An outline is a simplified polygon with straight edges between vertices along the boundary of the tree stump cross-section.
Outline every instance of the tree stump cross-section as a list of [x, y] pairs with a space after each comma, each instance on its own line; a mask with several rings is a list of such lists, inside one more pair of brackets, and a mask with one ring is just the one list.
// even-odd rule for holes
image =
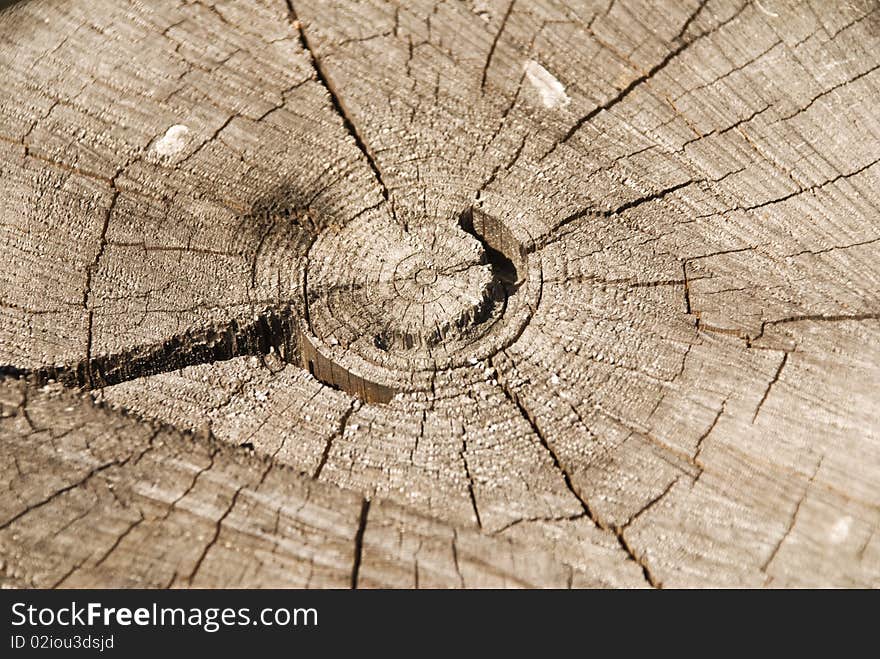
[[0, 10], [0, 239], [0, 364], [3, 372], [0, 465], [9, 495], [0, 509], [1, 580], [13, 586], [385, 586], [408, 587], [880, 586], [880, 114], [880, 13], [875, 1], [693, 0], [385, 2], [163, 1], [140, 5], [22, 0]]

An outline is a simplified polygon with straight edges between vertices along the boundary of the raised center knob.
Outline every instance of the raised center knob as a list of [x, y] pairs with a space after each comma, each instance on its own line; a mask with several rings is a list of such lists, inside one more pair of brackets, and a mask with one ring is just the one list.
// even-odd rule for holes
[[453, 223], [425, 223], [404, 229], [392, 220], [356, 220], [335, 233], [322, 235], [313, 248], [310, 258], [307, 295], [313, 331], [323, 340], [355, 351], [371, 361], [382, 362], [382, 354], [403, 353], [426, 357], [445, 357], [480, 336], [486, 322], [501, 312], [503, 294], [480, 242]]

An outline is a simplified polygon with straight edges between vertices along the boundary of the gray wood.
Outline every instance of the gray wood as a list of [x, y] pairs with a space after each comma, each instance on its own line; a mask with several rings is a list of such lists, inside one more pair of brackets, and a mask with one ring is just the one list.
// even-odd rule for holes
[[625, 570], [584, 572], [558, 560], [552, 554], [510, 539], [486, 535], [468, 527], [459, 528], [417, 514], [385, 499], [366, 500], [353, 492], [326, 485], [248, 451], [235, 448], [206, 434], [183, 434], [172, 428], [124, 416], [50, 385], [34, 390], [23, 382], [8, 379], [0, 385], [0, 424], [4, 462], [2, 476], [6, 496], [0, 506], [0, 547], [3, 557], [1, 584], [20, 587], [312, 587], [565, 587], [574, 583], [596, 585], [638, 585], [636, 578]]
[[[465, 586], [880, 586], [880, 180], [880, 17], [875, 3], [763, 0], [547, 2], [228, 2], [130, 7], [30, 0], [0, 11], [0, 237], [6, 258], [0, 273], [0, 356], [10, 408], [0, 434], [11, 491], [1, 548], [9, 582], [38, 584]], [[201, 473], [224, 477], [186, 494], [146, 487], [169, 470]], [[84, 396], [99, 402], [94, 431], [72, 430], [63, 405]], [[201, 541], [174, 559], [178, 514], [191, 516]], [[107, 531], [70, 554], [79, 514]], [[261, 525], [282, 508], [290, 525]], [[105, 453], [92, 453], [92, 436], [104, 437]]]

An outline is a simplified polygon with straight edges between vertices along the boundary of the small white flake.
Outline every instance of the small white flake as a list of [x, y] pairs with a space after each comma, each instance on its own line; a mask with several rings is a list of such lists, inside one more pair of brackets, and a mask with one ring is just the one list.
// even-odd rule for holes
[[473, 3], [473, 12], [482, 19], [487, 22], [491, 20], [491, 10], [492, 8], [490, 4], [487, 0], [475, 0]]
[[178, 154], [186, 147], [188, 142], [189, 128], [184, 125], [179, 124], [171, 126], [161, 138], [155, 143], [155, 150], [158, 155], [165, 157], [171, 157]]
[[550, 379], [550, 383], [555, 386], [560, 384], [560, 379], [557, 374], [553, 374]]
[[524, 64], [524, 70], [527, 78], [539, 94], [543, 103], [546, 107], [551, 109], [568, 105], [571, 100], [565, 92], [565, 88], [560, 81], [556, 78], [540, 64], [531, 60], [527, 60]]
[[829, 533], [830, 540], [834, 544], [839, 544], [845, 541], [849, 534], [852, 521], [853, 521], [851, 517], [847, 516], [839, 519], [837, 521], [831, 529]]
[[755, 0], [755, 4], [760, 11], [766, 15], [774, 18], [778, 18], [779, 14], [772, 11], [766, 8], [761, 4], [760, 0]]

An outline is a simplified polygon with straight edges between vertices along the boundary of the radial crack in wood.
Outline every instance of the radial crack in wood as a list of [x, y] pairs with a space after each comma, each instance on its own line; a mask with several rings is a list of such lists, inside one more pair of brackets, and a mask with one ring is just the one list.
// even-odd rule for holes
[[[115, 6], [29, 0], [0, 11], [0, 238], [8, 255], [0, 274], [0, 367], [3, 373], [2, 465], [10, 489], [0, 536], [5, 578], [11, 585], [603, 586], [880, 586], [880, 425], [875, 392], [880, 388], [880, 161], [880, 19], [872, 3], [621, 0], [614, 2], [235, 2]], [[84, 390], [112, 410], [91, 407], [55, 383]]]

